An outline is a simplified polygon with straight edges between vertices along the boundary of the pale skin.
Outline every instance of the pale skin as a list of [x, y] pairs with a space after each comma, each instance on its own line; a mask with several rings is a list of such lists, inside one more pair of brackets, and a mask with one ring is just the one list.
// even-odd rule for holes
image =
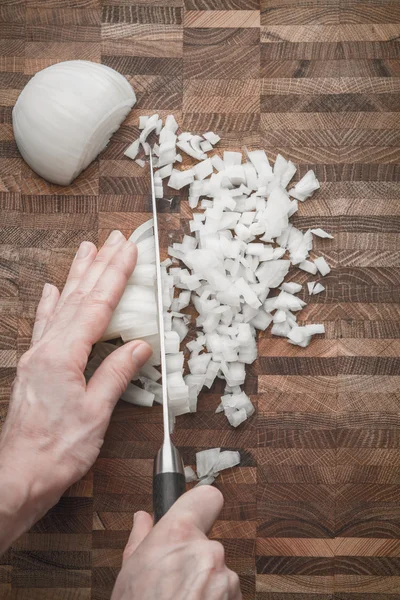
[[[37, 311], [31, 347], [21, 358], [12, 390], [9, 411], [0, 436], [0, 476], [2, 490], [0, 500], [0, 554], [56, 504], [65, 490], [87, 473], [99, 454], [112, 412], [120, 396], [135, 373], [150, 357], [151, 349], [145, 342], [135, 341], [123, 345], [106, 358], [87, 385], [83, 374], [92, 346], [103, 334], [136, 263], [137, 248], [117, 230], [111, 234], [99, 252], [91, 242], [82, 243], [72, 264], [66, 284], [61, 294], [55, 286], [46, 283]], [[112, 595], [113, 600], [242, 600], [238, 576], [226, 567], [222, 545], [206, 537], [223, 506], [222, 494], [215, 488], [203, 486], [186, 493], [154, 528], [152, 517], [146, 512], [136, 512], [132, 532], [125, 550], [123, 564]]]

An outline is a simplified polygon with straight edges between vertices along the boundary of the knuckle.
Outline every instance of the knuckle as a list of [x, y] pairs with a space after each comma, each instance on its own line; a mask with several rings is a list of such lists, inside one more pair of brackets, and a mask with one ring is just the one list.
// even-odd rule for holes
[[130, 275], [132, 271], [132, 267], [129, 267], [122, 261], [118, 263], [110, 263], [108, 270], [108, 274], [115, 280], [116, 284], [125, 285], [126, 281], [125, 281]]
[[240, 579], [238, 575], [235, 571], [233, 571], [230, 569], [228, 569], [228, 575], [230, 582], [232, 588], [236, 590], [240, 590]]
[[126, 561], [133, 553], [133, 544], [128, 544], [123, 551], [123, 556], [122, 554], [123, 561]]
[[30, 377], [32, 373], [40, 370], [45, 373], [50, 371], [64, 363], [63, 358], [59, 348], [47, 343], [43, 345], [40, 343], [40, 350], [38, 350], [36, 345], [22, 355], [18, 363], [17, 370], [17, 378], [19, 379], [24, 376]]
[[86, 295], [85, 291], [82, 289], [77, 288], [69, 294], [66, 298], [66, 303], [70, 304], [71, 305], [77, 305], [81, 303], [84, 299]]
[[213, 556], [215, 563], [216, 564], [220, 565], [225, 563], [225, 551], [224, 547], [220, 542], [214, 541], [210, 541], [209, 544], [208, 550]]
[[115, 384], [117, 390], [118, 388], [118, 392], [119, 396], [124, 392], [127, 386], [127, 381], [128, 383], [129, 379], [124, 373], [119, 371], [120, 370], [113, 369], [111, 372], [111, 376], [113, 377]]
[[29, 350], [20, 357], [17, 368], [17, 375], [23, 373], [29, 369], [31, 362], [31, 358], [33, 353]]
[[123, 268], [122, 262], [121, 261], [113, 260], [108, 264], [107, 269], [110, 272], [114, 272], [118, 274], [120, 273]]
[[91, 305], [104, 307], [112, 311], [113, 311], [115, 307], [112, 299], [112, 295], [110, 295], [110, 291], [103, 288], [98, 287], [93, 289], [88, 296], [88, 300]]
[[[213, 557], [213, 555], [210, 549], [210, 544], [212, 544], [211, 540], [206, 539], [202, 539], [200, 540], [195, 540], [193, 549], [195, 554], [196, 553], [200, 560], [202, 557], [207, 557], [207, 562], [211, 563], [209, 559]], [[212, 568], [211, 564], [209, 568]]]
[[122, 259], [118, 262], [112, 262], [108, 265], [107, 270], [107, 276], [111, 277], [118, 283], [123, 283], [125, 279], [129, 277], [132, 271], [132, 267], [127, 265]]
[[189, 519], [182, 516], [170, 524], [168, 534], [171, 542], [176, 543], [180, 543], [185, 542], [192, 538], [196, 530], [195, 526]]
[[104, 247], [98, 254], [95, 259], [94, 263], [102, 265], [107, 265], [109, 261], [109, 255], [106, 253]]
[[81, 279], [81, 273], [82, 267], [80, 264], [78, 268], [69, 274], [68, 277], [67, 284], [72, 288], [74, 284], [77, 284]]

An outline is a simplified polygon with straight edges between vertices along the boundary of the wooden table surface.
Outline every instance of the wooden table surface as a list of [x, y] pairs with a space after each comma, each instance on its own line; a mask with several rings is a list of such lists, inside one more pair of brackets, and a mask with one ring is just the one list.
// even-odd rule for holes
[[[260, 0], [216, 0], [93, 0], [0, 0], [0, 253], [0, 368], [1, 394], [0, 417], [4, 418], [17, 360], [28, 346], [36, 304], [46, 281], [62, 286], [70, 262], [81, 239], [101, 243], [112, 228], [128, 232], [149, 217], [149, 174], [123, 156], [126, 145], [138, 136], [137, 115], [174, 112], [183, 129], [200, 133], [211, 128], [222, 136], [221, 149], [264, 148], [272, 160], [278, 151], [298, 164], [300, 175], [313, 168], [321, 182], [321, 191], [301, 206], [293, 221], [299, 227], [321, 226], [334, 233], [334, 240], [316, 240], [315, 248], [334, 268], [326, 280], [327, 292], [311, 299], [300, 319], [325, 323], [327, 333], [304, 350], [265, 335], [260, 336], [260, 360], [249, 369], [246, 388], [258, 406], [257, 415], [235, 431], [215, 412], [219, 389], [201, 397], [198, 414], [180, 417], [175, 439], [189, 465], [199, 449], [217, 446], [241, 450], [241, 467], [221, 475], [216, 484], [225, 495], [225, 507], [211, 535], [225, 544], [228, 564], [240, 573], [245, 600], [400, 600], [400, 306], [400, 189], [398, 185], [400, 150], [400, 2], [393, 0]], [[0, 597], [22, 600], [108, 600], [136, 509], [150, 509], [152, 459], [161, 441], [161, 409], [144, 410], [121, 403], [116, 409], [101, 456], [88, 476], [67, 492], [58, 505], [0, 560]], [[137, 92], [138, 104], [100, 158], [68, 188], [45, 183], [22, 162], [13, 140], [11, 110], [22, 88], [36, 71], [68, 58], [100, 61], [126, 75]], [[176, 198], [172, 215], [164, 215], [163, 226], [177, 240], [186, 228], [190, 214], [184, 194]], [[307, 276], [297, 271], [292, 278], [303, 283]], [[172, 240], [164, 234], [164, 246]]]

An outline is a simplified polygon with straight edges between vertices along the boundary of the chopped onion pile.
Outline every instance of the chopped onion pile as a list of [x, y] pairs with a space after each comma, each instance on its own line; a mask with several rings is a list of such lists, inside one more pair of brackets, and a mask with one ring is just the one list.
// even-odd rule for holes
[[[125, 153], [131, 159], [141, 161], [150, 153], [149, 136], [158, 140], [153, 145], [157, 197], [163, 197], [163, 180], [168, 178], [168, 187], [178, 190], [189, 185], [189, 204], [192, 209], [199, 208], [189, 223], [191, 233], [167, 249], [171, 258], [162, 262], [162, 270], [168, 394], [173, 416], [196, 411], [198, 396], [203, 387], [210, 389], [217, 377], [226, 381], [225, 393], [216, 412], [224, 412], [230, 424], [235, 428], [254, 413], [252, 402], [242, 389], [245, 379], [245, 365], [252, 364], [257, 358], [256, 333], [271, 327], [271, 334], [287, 338], [290, 344], [307, 347], [313, 335], [324, 334], [324, 325], [297, 326], [297, 314], [307, 304], [295, 295], [303, 289], [300, 284], [284, 281], [292, 265], [315, 276], [318, 272], [323, 276], [331, 271], [323, 256], [310, 261], [314, 235], [324, 239], [333, 237], [319, 228], [302, 232], [288, 221], [298, 209], [298, 201], [303, 202], [320, 186], [314, 172], [310, 171], [287, 193], [286, 188], [296, 172], [296, 166], [279, 155], [272, 167], [264, 150], [225, 153], [222, 158], [218, 155], [206, 156], [221, 138], [210, 131], [200, 136], [185, 132], [178, 133], [178, 124], [171, 114], [164, 121], [157, 114], [139, 119], [140, 138], [131, 144]], [[155, 291], [155, 261], [153, 223], [151, 218], [129, 237], [138, 245], [138, 264], [103, 337], [103, 342], [120, 337], [125, 342], [139, 338], [146, 340], [153, 348], [153, 357], [137, 376], [142, 388], [130, 383], [123, 400], [145, 406], [162, 401], [159, 371], [155, 368], [160, 362]], [[188, 334], [190, 317], [183, 311], [192, 303], [198, 314], [196, 319], [197, 337], [185, 345], [190, 354], [187, 362], [188, 374], [184, 375], [184, 357], [181, 344]], [[200, 162], [184, 171], [173, 167], [183, 160], [179, 150]], [[309, 295], [321, 293], [326, 288], [316, 281], [308, 284]], [[109, 344], [102, 343], [95, 346], [93, 361]], [[199, 477], [214, 477], [212, 470], [200, 470]]]
[[219, 448], [213, 448], [196, 453], [196, 469], [197, 473], [189, 466], [185, 467], [185, 477], [187, 483], [198, 481], [197, 485], [211, 485], [218, 476], [220, 472], [240, 464], [240, 453], [236, 451], [223, 451]]

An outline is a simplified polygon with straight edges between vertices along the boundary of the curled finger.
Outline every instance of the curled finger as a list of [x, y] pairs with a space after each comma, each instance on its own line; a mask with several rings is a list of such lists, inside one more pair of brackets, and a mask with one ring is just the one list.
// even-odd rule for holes
[[76, 314], [76, 319], [77, 329], [85, 342], [93, 344], [100, 339], [107, 327], [111, 319], [112, 315], [120, 300], [125, 289], [128, 280], [131, 275], [136, 264], [137, 254], [137, 246], [131, 242], [125, 240], [124, 243], [114, 255], [95, 285], [81, 303]]
[[126, 237], [118, 230], [114, 230], [110, 234], [102, 247], [98, 252], [95, 258], [87, 272], [80, 282], [79, 289], [82, 293], [82, 297], [88, 295], [95, 286], [109, 265], [114, 259], [115, 255], [119, 253], [126, 243]]
[[43, 289], [41, 298], [37, 308], [35, 321], [32, 335], [31, 346], [34, 346], [42, 337], [44, 331], [53, 316], [57, 306], [60, 296], [58, 289], [53, 284], [46, 283]]
[[185, 543], [194, 541], [198, 544], [205, 541], [207, 542], [207, 555], [212, 558], [209, 548], [214, 548], [214, 542], [208, 541], [207, 536], [219, 514], [223, 506], [223, 497], [221, 493], [217, 488], [207, 485], [203, 485], [192, 489], [183, 494], [157, 523], [155, 528], [160, 538], [173, 543]]
[[[56, 314], [57, 323], [62, 327], [68, 326], [72, 321], [76, 322], [76, 316], [79, 310], [98, 283], [101, 278], [110, 265], [122, 253], [124, 248], [127, 243], [123, 234], [119, 231], [113, 231], [108, 238], [103, 246], [92, 261], [81, 277], [78, 283], [70, 293], [64, 297], [62, 307]], [[120, 292], [122, 296], [123, 290]]]
[[153, 520], [151, 516], [147, 513], [143, 511], [140, 511], [134, 514], [134, 522], [132, 530], [128, 541], [123, 554], [123, 563], [135, 552], [138, 547], [151, 531], [153, 527]]
[[92, 264], [97, 254], [96, 246], [92, 243], [84, 240], [80, 245], [72, 264], [63, 290], [61, 294], [59, 303], [57, 309], [58, 312], [63, 305], [66, 299], [78, 286]]
[[89, 381], [87, 388], [88, 399], [100, 410], [101, 410], [110, 417], [112, 410], [134, 375], [145, 363], [150, 357], [152, 353], [152, 348], [146, 343], [138, 340], [122, 346], [114, 351], [108, 356], [103, 361]]

